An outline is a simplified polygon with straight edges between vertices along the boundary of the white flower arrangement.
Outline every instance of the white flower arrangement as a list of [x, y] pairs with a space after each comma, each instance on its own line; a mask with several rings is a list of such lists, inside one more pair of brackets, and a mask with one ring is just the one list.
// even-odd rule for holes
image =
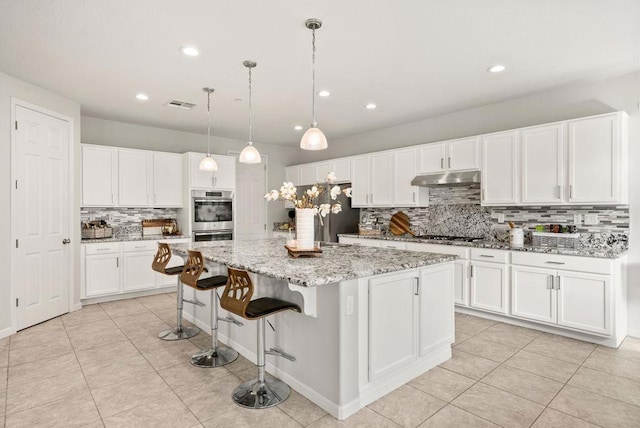
[[[337, 214], [342, 211], [341, 203], [336, 199], [342, 192], [350, 199], [352, 195], [352, 191], [351, 187], [343, 189], [337, 185], [330, 186], [337, 180], [334, 172], [330, 172], [326, 177], [326, 182], [327, 186], [316, 184], [309, 189], [298, 198], [296, 187], [290, 182], [285, 182], [279, 191], [274, 189], [264, 195], [267, 201], [285, 200], [292, 202], [295, 208], [303, 209], [308, 208], [313, 209], [315, 214], [318, 214], [321, 222], [323, 217], [330, 213]], [[317, 204], [317, 198], [327, 189], [329, 189], [331, 201], [336, 201], [326, 204]]]

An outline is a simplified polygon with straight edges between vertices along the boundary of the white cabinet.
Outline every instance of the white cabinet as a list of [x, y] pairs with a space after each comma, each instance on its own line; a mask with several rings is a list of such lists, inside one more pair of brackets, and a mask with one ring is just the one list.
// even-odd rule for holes
[[518, 164], [518, 148], [520, 135], [518, 131], [512, 131], [482, 136], [482, 166], [481, 181], [482, 193], [481, 197], [482, 205], [512, 205], [518, 202], [519, 173]]
[[509, 252], [505, 251], [488, 249], [472, 248], [470, 252], [471, 263], [470, 306], [476, 308], [499, 313], [506, 314], [508, 310], [508, 278], [507, 274], [508, 270], [507, 265], [509, 261]]
[[300, 168], [297, 164], [293, 166], [289, 166], [285, 168], [285, 182], [290, 182], [294, 184], [294, 186], [295, 186], [299, 185], [300, 181]]
[[236, 175], [235, 170], [236, 164], [235, 157], [231, 156], [217, 155], [212, 155], [218, 166], [218, 170], [214, 172], [210, 171], [200, 171], [199, 164], [206, 154], [189, 152], [186, 156], [188, 156], [189, 174], [189, 187], [192, 189], [218, 189], [235, 190]]
[[82, 207], [107, 207], [117, 205], [118, 196], [117, 193], [117, 170], [117, 149], [110, 147], [97, 146], [82, 144]]
[[365, 207], [370, 205], [369, 197], [370, 174], [369, 163], [369, 159], [367, 155], [353, 158], [352, 163], [352, 207]]
[[627, 147], [627, 115], [623, 113], [615, 113], [570, 121], [568, 123], [568, 136], [569, 152], [568, 156], [569, 188], [569, 202], [576, 203], [626, 203], [627, 197], [627, 176], [626, 169]]
[[427, 144], [420, 147], [418, 151], [420, 165], [419, 170], [420, 174], [439, 173], [449, 171], [472, 170], [480, 168], [479, 161], [479, 143], [477, 137], [468, 138], [444, 142]]
[[547, 203], [551, 204], [563, 202], [565, 190], [565, 146], [564, 141], [565, 125], [561, 123], [548, 126], [533, 127], [522, 130], [521, 143], [522, 169], [522, 204]]
[[392, 205], [393, 201], [394, 184], [393, 177], [393, 152], [382, 152], [370, 155], [370, 200], [372, 206], [388, 206]]
[[152, 205], [151, 197], [152, 165], [152, 152], [140, 150], [124, 149], [118, 149], [118, 196], [119, 205], [127, 207], [143, 207]]
[[404, 273], [372, 278], [369, 282], [369, 381], [374, 380], [401, 367], [405, 366], [415, 360], [417, 355], [415, 338], [417, 325], [416, 321], [417, 307], [416, 297], [417, 291], [417, 281], [416, 274], [412, 271]]
[[300, 181], [298, 185], [302, 186], [313, 185], [316, 181], [316, 171], [315, 164], [305, 164], [299, 166], [300, 170], [300, 174], [299, 179]]
[[155, 152], [153, 154], [153, 206], [158, 207], [182, 207], [182, 156], [178, 154]]
[[551, 323], [555, 323], [557, 318], [557, 303], [556, 294], [554, 290], [555, 280], [555, 271], [553, 270], [524, 266], [514, 266], [512, 269], [512, 286], [511, 290], [512, 302], [512, 306], [511, 311], [513, 316], [539, 321]]
[[352, 178], [351, 171], [351, 159], [347, 158], [337, 159], [331, 161], [332, 166], [331, 170], [336, 174], [336, 183], [346, 183], [351, 182]]
[[84, 293], [86, 297], [92, 297], [106, 295], [120, 292], [120, 269], [121, 257], [119, 244], [109, 243], [103, 244], [86, 244], [83, 249], [84, 260], [85, 288]]
[[157, 245], [156, 241], [140, 241], [138, 242], [128, 242], [122, 243], [123, 259], [123, 291], [132, 291], [152, 288], [156, 288], [156, 273], [150, 268], [157, 250]]
[[418, 163], [417, 152], [416, 148], [411, 148], [393, 151], [393, 181], [394, 185], [393, 196], [393, 207], [403, 207], [428, 206], [428, 188], [415, 186], [411, 186], [411, 182], [417, 174], [417, 167]]
[[322, 183], [326, 182], [326, 178], [329, 173], [332, 172], [332, 161], [322, 161], [314, 163], [315, 175], [314, 183]]
[[417, 293], [419, 297], [419, 355], [423, 356], [444, 344], [454, 343], [454, 314], [453, 293], [454, 273], [452, 264], [446, 264], [420, 270], [419, 281]]

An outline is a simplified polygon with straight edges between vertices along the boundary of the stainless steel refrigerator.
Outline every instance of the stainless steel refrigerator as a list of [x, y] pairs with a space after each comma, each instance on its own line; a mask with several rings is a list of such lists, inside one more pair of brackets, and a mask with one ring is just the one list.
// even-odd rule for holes
[[[351, 198], [346, 197], [342, 192], [336, 200], [342, 204], [342, 211], [337, 214], [328, 214], [323, 219], [323, 224], [321, 226], [317, 215], [315, 218], [315, 239], [320, 241], [329, 242], [338, 242], [338, 234], [358, 233], [358, 226], [360, 214], [360, 208], [351, 208]], [[330, 186], [318, 199], [317, 204], [332, 203], [329, 190]], [[313, 186], [297, 186], [297, 194], [300, 195]], [[352, 186], [350, 183], [339, 184], [341, 189], [345, 189]]]

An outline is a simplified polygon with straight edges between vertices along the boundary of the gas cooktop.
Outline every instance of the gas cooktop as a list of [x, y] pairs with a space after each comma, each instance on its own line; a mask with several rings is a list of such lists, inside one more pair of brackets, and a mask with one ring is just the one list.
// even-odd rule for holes
[[416, 235], [415, 238], [429, 240], [453, 241], [471, 242], [478, 241], [482, 240], [484, 238], [468, 237], [457, 236], [437, 235]]

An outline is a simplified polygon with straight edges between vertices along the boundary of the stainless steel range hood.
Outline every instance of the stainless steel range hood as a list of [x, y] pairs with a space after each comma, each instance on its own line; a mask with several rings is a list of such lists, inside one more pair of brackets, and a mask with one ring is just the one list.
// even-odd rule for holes
[[415, 186], [427, 187], [444, 186], [460, 186], [475, 183], [480, 183], [480, 171], [476, 170], [477, 171], [454, 172], [431, 174], [418, 175], [412, 180], [411, 184]]

